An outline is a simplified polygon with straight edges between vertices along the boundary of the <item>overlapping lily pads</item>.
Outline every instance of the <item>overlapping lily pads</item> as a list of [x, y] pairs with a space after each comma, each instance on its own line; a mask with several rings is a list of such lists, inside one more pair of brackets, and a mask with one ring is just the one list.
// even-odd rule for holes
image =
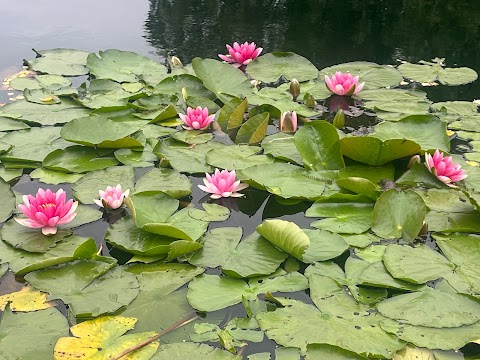
[[[185, 67], [172, 60], [169, 68], [149, 58], [126, 51], [108, 50], [96, 54], [55, 48], [26, 63], [39, 73], [10, 82], [11, 87], [23, 91], [26, 98], [0, 107], [0, 191], [4, 199], [0, 211], [0, 276], [7, 281], [18, 275], [45, 295], [32, 315], [5, 312], [0, 327], [1, 348], [9, 357], [15, 343], [27, 352], [38, 351], [44, 359], [78, 350], [101, 356], [118, 356], [121, 351], [141, 347], [126, 357], [159, 359], [168, 358], [239, 359], [231, 353], [246, 345], [249, 359], [269, 359], [271, 353], [255, 353], [251, 344], [268, 337], [279, 345], [275, 351], [277, 359], [352, 359], [434, 357], [439, 360], [480, 337], [479, 322], [480, 274], [478, 268], [480, 173], [474, 162], [455, 157], [469, 177], [449, 188], [415, 156], [436, 150], [448, 152], [452, 135], [473, 141], [451, 150], [473, 150], [465, 159], [478, 161], [477, 102], [447, 101], [433, 104], [415, 82], [460, 85], [476, 78], [474, 70], [445, 68], [439, 59], [421, 65], [403, 64], [397, 67], [365, 62], [339, 64], [320, 70], [299, 54], [276, 52], [264, 55], [239, 68], [211, 59], [196, 58]], [[50, 236], [16, 223], [12, 216], [23, 216], [14, 210], [32, 179], [61, 186], [80, 203], [75, 219]], [[335, 111], [323, 78], [339, 70], [358, 75], [366, 88], [345, 102], [346, 125], [330, 123]], [[237, 179], [250, 185], [241, 198], [210, 199], [197, 188], [204, 174], [217, 169], [236, 170]], [[216, 121], [204, 130], [184, 130], [179, 116], [189, 107], [205, 106]], [[122, 207], [116, 209], [91, 207], [100, 191], [118, 184], [130, 192]], [[296, 111], [299, 118], [295, 134], [278, 132], [283, 111]], [[73, 337], [69, 337], [64, 316], [46, 307], [44, 297], [67, 304]], [[89, 74], [89, 81], [77, 87], [66, 75]], [[161, 347], [139, 343], [161, 332]], [[7, 294], [4, 299], [30, 298], [30, 286], [20, 293]], [[229, 352], [190, 342], [218, 341]], [[300, 95], [289, 92], [293, 77], [300, 81]], [[81, 235], [94, 234], [97, 242]], [[291, 293], [288, 300], [277, 293]], [[27, 331], [28, 345], [21, 336]]]

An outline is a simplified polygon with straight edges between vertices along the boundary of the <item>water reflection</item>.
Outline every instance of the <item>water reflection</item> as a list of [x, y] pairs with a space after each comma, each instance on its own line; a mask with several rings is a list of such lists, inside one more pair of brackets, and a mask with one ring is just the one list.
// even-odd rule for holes
[[[260, 1], [230, 0], [150, 0], [150, 10], [145, 25], [147, 41], [161, 53], [170, 52], [176, 54], [185, 62], [190, 62], [194, 56], [213, 57], [225, 52], [225, 44], [235, 41], [255, 41], [268, 52], [282, 50], [293, 51], [307, 57], [319, 68], [342, 62], [364, 60], [394, 65], [398, 59], [414, 62], [423, 59], [428, 60], [436, 56], [446, 57], [448, 66], [467, 66], [478, 69], [480, 61], [480, 49], [477, 45], [480, 40], [480, 12], [475, 0], [456, 2], [441, 0], [424, 2], [404, 0], [350, 0], [346, 1], [320, 0], [264, 0]], [[480, 90], [479, 85], [468, 85], [463, 97], [471, 97]], [[450, 95], [437, 91], [440, 99]]]

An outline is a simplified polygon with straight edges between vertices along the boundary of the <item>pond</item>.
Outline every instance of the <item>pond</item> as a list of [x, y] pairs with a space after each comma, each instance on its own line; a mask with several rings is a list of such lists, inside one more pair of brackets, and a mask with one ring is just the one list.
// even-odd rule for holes
[[[480, 213], [480, 144], [478, 107], [480, 50], [480, 13], [475, 2], [350, 1], [166, 1], [87, 0], [66, 5], [60, 0], [40, 0], [25, 7], [12, 3], [1, 4], [5, 31], [1, 33], [0, 77], [6, 78], [0, 90], [0, 222], [0, 309], [4, 309], [0, 319], [0, 357], [10, 359], [122, 358], [149, 338], [152, 342], [131, 353], [131, 359], [342, 359], [479, 359], [480, 328]], [[219, 58], [234, 41], [253, 41], [264, 50], [242, 65], [240, 59]], [[120, 183], [116, 203], [98, 193]], [[220, 181], [215, 169], [236, 170]], [[35, 204], [37, 210], [26, 221], [29, 211], [21, 202]], [[46, 226], [42, 217], [54, 218], [53, 209], [62, 214]], [[326, 85], [337, 71], [341, 85]], [[38, 188], [61, 192], [36, 195]], [[190, 113], [200, 105], [204, 113]], [[161, 345], [152, 338], [161, 333]], [[239, 179], [229, 188], [224, 184]]]

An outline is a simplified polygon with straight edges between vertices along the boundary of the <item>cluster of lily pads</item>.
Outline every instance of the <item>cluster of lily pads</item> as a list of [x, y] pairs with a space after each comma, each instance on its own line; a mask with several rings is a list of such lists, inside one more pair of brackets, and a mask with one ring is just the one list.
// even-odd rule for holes
[[[8, 82], [11, 88], [22, 92], [24, 97], [0, 108], [0, 222], [0, 275], [13, 276], [27, 285], [19, 291], [0, 296], [0, 357], [7, 359], [188, 359], [271, 359], [272, 353], [252, 350], [267, 337], [276, 343], [275, 359], [399, 359], [426, 358], [438, 360], [475, 359], [480, 341], [480, 237], [480, 171], [478, 164], [477, 103], [460, 101], [432, 103], [418, 86], [461, 85], [477, 80], [476, 72], [467, 68], [447, 68], [442, 60], [394, 66], [363, 62], [342, 63], [319, 71], [308, 59], [290, 52], [264, 53], [254, 43], [227, 45], [228, 53], [219, 60], [195, 58], [187, 66], [174, 56], [166, 66], [138, 54], [111, 49], [96, 54], [70, 49], [39, 50], [36, 58], [25, 61], [29, 71]], [[262, 220], [251, 234], [234, 225], [241, 203], [257, 204], [249, 215], [263, 211]], [[20, 177], [34, 179], [38, 195], [16, 193], [12, 187]], [[465, 138], [469, 152], [464, 156], [448, 155], [453, 137]], [[85, 223], [103, 223], [107, 234], [96, 234], [96, 240], [82, 236]], [[201, 198], [201, 208], [192, 201], [193, 184], [212, 196]], [[67, 305], [66, 316], [54, 306], [58, 300]], [[309, 229], [298, 225], [307, 218], [312, 218]], [[82, 77], [77, 86], [73, 86], [70, 77]], [[285, 214], [297, 214], [297, 223]]]

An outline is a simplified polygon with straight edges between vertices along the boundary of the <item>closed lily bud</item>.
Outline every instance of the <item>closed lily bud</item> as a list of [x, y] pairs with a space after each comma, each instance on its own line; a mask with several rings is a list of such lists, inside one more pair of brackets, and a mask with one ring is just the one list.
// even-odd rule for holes
[[182, 67], [182, 68], [184, 67], [180, 59], [176, 56], [172, 56], [171, 61], [173, 67]]
[[292, 133], [296, 132], [297, 128], [297, 115], [295, 111], [289, 112], [291, 111], [286, 111], [288, 112], [284, 112], [281, 114], [280, 123], [280, 131], [283, 132], [288, 133]]
[[304, 102], [306, 106], [310, 107], [314, 107], [316, 104], [315, 98], [310, 94], [306, 93], [304, 97]]
[[345, 115], [342, 109], [341, 109], [339, 110], [338, 110], [333, 120], [333, 124], [336, 128], [341, 129], [345, 126]]
[[300, 85], [297, 79], [292, 79], [290, 83], [290, 88], [289, 90], [292, 95], [293, 95], [293, 99], [296, 100], [300, 93]]
[[182, 95], [184, 102], [186, 101], [188, 97], [188, 93], [187, 92], [186, 87], [183, 87], [181, 91], [182, 93]]
[[419, 155], [416, 155], [412, 156], [407, 165], [407, 168], [410, 169], [412, 168], [415, 163], [421, 163], [421, 159]]

